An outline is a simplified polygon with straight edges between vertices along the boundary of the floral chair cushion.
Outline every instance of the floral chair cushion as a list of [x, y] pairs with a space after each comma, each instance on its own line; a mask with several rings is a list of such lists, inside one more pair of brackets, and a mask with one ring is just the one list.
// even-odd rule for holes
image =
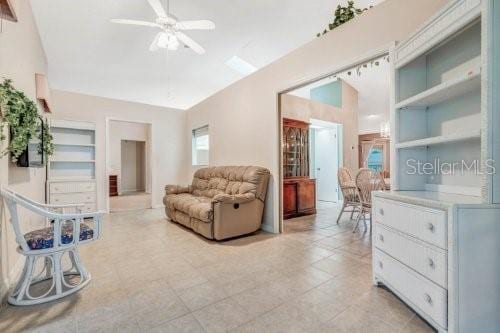
[[[43, 249], [52, 248], [53, 246], [54, 237], [53, 226], [44, 228], [32, 231], [25, 234], [24, 237], [30, 249], [37, 250]], [[70, 244], [73, 240], [73, 223], [68, 221], [62, 224], [61, 233], [61, 244]], [[82, 241], [92, 239], [94, 234], [93, 230], [86, 224], [82, 223], [80, 226], [80, 233], [79, 240]]]

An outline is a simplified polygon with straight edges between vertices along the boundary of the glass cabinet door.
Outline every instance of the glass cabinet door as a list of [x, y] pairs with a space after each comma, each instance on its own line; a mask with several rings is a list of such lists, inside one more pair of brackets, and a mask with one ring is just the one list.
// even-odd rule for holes
[[285, 178], [292, 177], [298, 177], [309, 176], [309, 132], [308, 128], [303, 128], [288, 126], [284, 126], [283, 131], [283, 174]]

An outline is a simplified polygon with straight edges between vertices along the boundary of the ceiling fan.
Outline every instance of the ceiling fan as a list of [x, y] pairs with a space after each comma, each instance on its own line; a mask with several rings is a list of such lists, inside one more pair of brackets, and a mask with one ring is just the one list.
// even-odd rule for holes
[[115, 23], [133, 25], [145, 26], [162, 29], [157, 33], [150, 47], [150, 51], [156, 51], [161, 48], [165, 48], [169, 50], [177, 50], [181, 43], [188, 47], [198, 54], [205, 54], [205, 49], [200, 45], [184, 33], [181, 31], [188, 30], [211, 30], [215, 29], [215, 24], [211, 21], [207, 20], [185, 21], [180, 21], [174, 16], [169, 13], [169, 0], [167, 0], [167, 8], [166, 12], [160, 0], [147, 0], [155, 12], [158, 16], [154, 23], [153, 22], [125, 19], [112, 19], [111, 22]]

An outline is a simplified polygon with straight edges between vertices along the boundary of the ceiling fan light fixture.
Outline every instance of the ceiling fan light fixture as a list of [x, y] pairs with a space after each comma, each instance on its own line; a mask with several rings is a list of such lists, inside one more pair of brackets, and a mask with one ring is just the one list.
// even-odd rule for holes
[[174, 34], [167, 32], [163, 33], [162, 33], [158, 40], [157, 46], [161, 48], [165, 48], [169, 50], [177, 50], [180, 44], [177, 38]]
[[178, 40], [176, 36], [172, 37], [167, 47], [168, 50], [174, 51], [178, 49], [180, 45], [179, 41]]
[[198, 54], [203, 54], [206, 52], [204, 48], [191, 38], [182, 32], [182, 30], [211, 30], [215, 28], [215, 23], [209, 20], [200, 20], [180, 21], [169, 12], [169, 1], [166, 2], [166, 11], [161, 0], [147, 0], [150, 5], [157, 15], [157, 19], [153, 22], [125, 19], [116, 19], [110, 20], [114, 23], [152, 27], [160, 29], [150, 45], [149, 50], [153, 52], [162, 48], [174, 51], [178, 49], [182, 44]]

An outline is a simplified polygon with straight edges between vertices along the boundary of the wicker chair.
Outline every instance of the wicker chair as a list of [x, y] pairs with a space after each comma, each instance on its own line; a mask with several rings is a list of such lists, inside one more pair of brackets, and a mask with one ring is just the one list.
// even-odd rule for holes
[[[351, 212], [351, 220], [352, 220], [354, 212], [361, 210], [361, 206], [357, 192], [356, 186], [351, 176], [349, 169], [342, 167], [338, 171], [338, 181], [343, 197], [343, 205], [340, 213], [337, 219], [337, 224], [339, 224], [341, 216], [345, 212]], [[352, 207], [352, 210], [346, 211], [347, 207]]]
[[[16, 241], [19, 245], [17, 251], [26, 257], [24, 269], [20, 279], [8, 298], [9, 303], [15, 305], [32, 305], [52, 301], [66, 296], [76, 292], [84, 287], [90, 282], [91, 276], [85, 268], [80, 258], [78, 250], [78, 246], [98, 239], [100, 235], [100, 225], [103, 213], [78, 213], [80, 205], [55, 205], [41, 204], [5, 188], [0, 188], [1, 195], [10, 213], [10, 218], [16, 237]], [[44, 228], [25, 233], [21, 230], [23, 225], [18, 210], [19, 206], [46, 219], [48, 226]], [[50, 285], [39, 295], [32, 295], [32, 287], [41, 282], [46, 280], [50, 281]], [[63, 267], [62, 258], [66, 253], [69, 257], [72, 267], [67, 270]], [[39, 259], [43, 266], [42, 270], [36, 274]], [[68, 210], [77, 211], [69, 214]], [[71, 281], [71, 277], [77, 278]]]
[[366, 219], [366, 215], [369, 215], [370, 225], [370, 235], [372, 231], [371, 225], [372, 221], [372, 202], [371, 197], [372, 191], [385, 190], [385, 184], [381, 174], [370, 169], [364, 168], [359, 170], [359, 171], [356, 177], [356, 188], [357, 186], [359, 200], [361, 204], [361, 211], [358, 216], [355, 228], [354, 227], [353, 232], [357, 231], [361, 218], [362, 216], [365, 227], [365, 231], [367, 230]]

